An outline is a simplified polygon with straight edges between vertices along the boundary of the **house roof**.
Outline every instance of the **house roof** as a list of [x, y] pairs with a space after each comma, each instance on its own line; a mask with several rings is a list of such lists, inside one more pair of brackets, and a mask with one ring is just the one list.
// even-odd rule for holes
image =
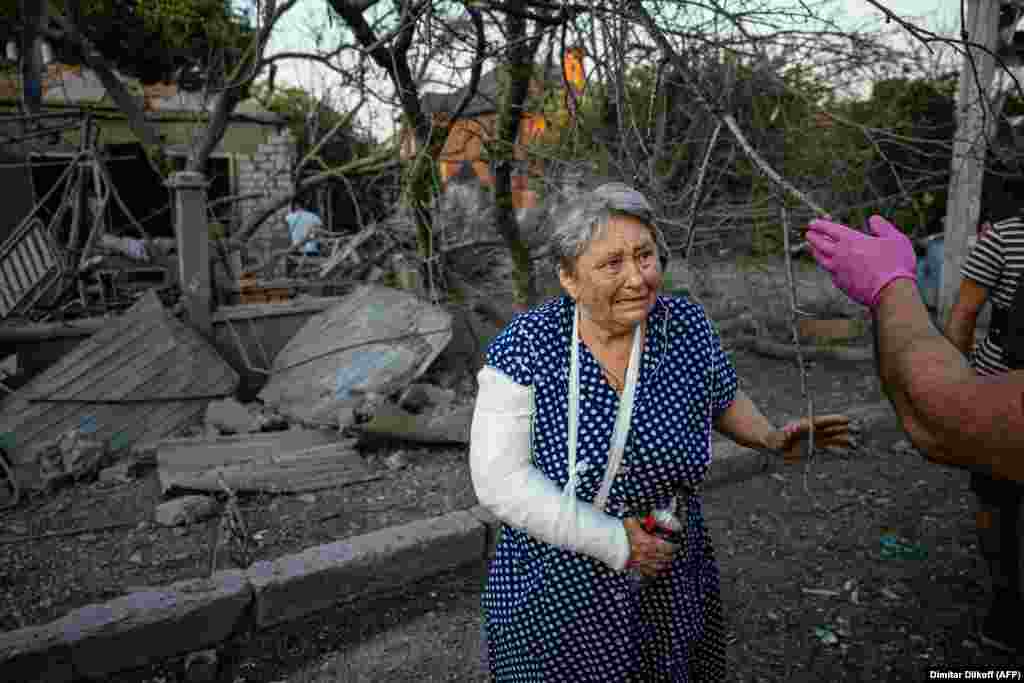
[[0, 401], [0, 430], [17, 434], [17, 448], [10, 454], [17, 476], [25, 483], [38, 484], [42, 476], [35, 461], [34, 448], [59, 434], [89, 424], [92, 438], [104, 444], [117, 439], [126, 445], [159, 440], [201, 416], [211, 398], [229, 396], [235, 391], [240, 377], [207, 341], [164, 309], [154, 290], [149, 289], [122, 317], [111, 319], [109, 324], [79, 345], [15, 393]]
[[[499, 86], [500, 68], [496, 67], [481, 75], [476, 93], [463, 112], [463, 116], [476, 116], [497, 111], [498, 101], [500, 90]], [[421, 106], [426, 114], [452, 113], [459, 103], [464, 94], [468, 89], [468, 85], [452, 92], [446, 93], [425, 93], [421, 98]], [[544, 81], [560, 83], [561, 75], [556, 65], [548, 65], [544, 70]]]
[[[99, 78], [93, 71], [84, 67], [52, 63], [47, 65], [47, 72], [43, 80], [43, 106], [73, 106], [90, 105], [117, 109]], [[172, 118], [176, 115], [194, 115], [198, 113], [209, 113], [215, 105], [216, 97], [206, 98], [202, 92], [191, 92], [182, 90], [174, 83], [141, 84], [137, 79], [118, 75], [131, 92], [143, 96], [145, 110], [161, 118]], [[265, 109], [253, 100], [246, 100], [238, 104], [232, 116], [233, 120], [246, 119], [262, 123], [279, 125], [284, 122], [284, 118]], [[17, 77], [0, 78], [0, 100], [17, 100], [20, 96], [20, 86]]]

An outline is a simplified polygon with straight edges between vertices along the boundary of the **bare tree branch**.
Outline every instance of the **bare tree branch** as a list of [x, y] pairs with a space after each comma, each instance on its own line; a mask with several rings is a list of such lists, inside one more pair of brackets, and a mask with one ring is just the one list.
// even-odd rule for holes
[[83, 35], [77, 26], [62, 14], [54, 12], [50, 16], [50, 20], [59, 26], [62, 32], [51, 37], [63, 37], [77, 46], [87, 66], [94, 71], [119, 110], [123, 112], [132, 131], [143, 144], [149, 146], [162, 146], [163, 140], [155, 126], [148, 121], [141, 100], [130, 93], [108, 62], [87, 37]]

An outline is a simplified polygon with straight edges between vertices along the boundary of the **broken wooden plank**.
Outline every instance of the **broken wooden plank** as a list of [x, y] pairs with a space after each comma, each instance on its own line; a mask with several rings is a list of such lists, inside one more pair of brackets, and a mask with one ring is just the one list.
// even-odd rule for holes
[[[60, 337], [75, 337], [84, 338], [94, 334], [110, 323], [109, 319], [93, 317], [70, 321], [42, 323], [10, 324], [0, 324], [0, 344], [8, 343], [12, 344], [47, 340]], [[0, 282], [0, 291], [4, 283]]]
[[[103, 442], [116, 438], [126, 448], [137, 438], [145, 440], [164, 436], [202, 413], [211, 395], [232, 395], [239, 377], [203, 338], [167, 313], [154, 292], [149, 290], [123, 317], [109, 320], [109, 326], [78, 345], [74, 350], [13, 394], [0, 400], [0, 432], [10, 433], [15, 444], [9, 455], [20, 483], [29, 489], [41, 485], [41, 474], [32, 462], [35, 447], [69, 430], [89, 424], [90, 437]], [[149, 419], [155, 414], [160, 415], [158, 420]]]
[[436, 412], [416, 415], [407, 412], [393, 405], [386, 405], [379, 410], [368, 423], [359, 425], [355, 428], [367, 438], [390, 439], [423, 443], [448, 444], [468, 444], [474, 406], [460, 406], [453, 409], [443, 409]]
[[[803, 346], [800, 351], [805, 360], [833, 360], [847, 362], [859, 362], [872, 361], [873, 353], [870, 347], [810, 346]], [[792, 360], [797, 358], [797, 350], [795, 346], [784, 344], [753, 336], [745, 335], [734, 339], [729, 342], [730, 346], [749, 350], [764, 356], [785, 360]]]
[[164, 440], [157, 445], [158, 473], [163, 493], [173, 490], [221, 491], [220, 477], [233, 491], [291, 493], [308, 492], [368, 481], [378, 477], [353, 448], [354, 442], [350, 440], [339, 441], [330, 431], [309, 430], [289, 430], [284, 432], [226, 437]]
[[296, 299], [283, 302], [248, 304], [238, 304], [220, 307], [213, 315], [213, 323], [218, 324], [228, 321], [240, 321], [270, 318], [284, 316], [294, 316], [306, 313], [313, 314], [322, 312], [344, 301], [345, 297], [309, 297], [311, 298]]

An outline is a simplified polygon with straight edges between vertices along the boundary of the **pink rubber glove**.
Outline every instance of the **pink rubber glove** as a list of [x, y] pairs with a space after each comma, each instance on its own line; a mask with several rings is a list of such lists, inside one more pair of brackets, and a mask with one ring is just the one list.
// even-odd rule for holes
[[873, 309], [877, 306], [880, 293], [893, 280], [907, 278], [916, 281], [916, 256], [910, 240], [894, 226], [881, 216], [875, 215], [869, 219], [869, 227], [874, 237], [853, 230], [843, 225], [822, 219], [816, 219], [809, 224], [807, 240], [811, 247], [811, 252], [816, 261], [832, 275], [835, 285], [852, 299]]

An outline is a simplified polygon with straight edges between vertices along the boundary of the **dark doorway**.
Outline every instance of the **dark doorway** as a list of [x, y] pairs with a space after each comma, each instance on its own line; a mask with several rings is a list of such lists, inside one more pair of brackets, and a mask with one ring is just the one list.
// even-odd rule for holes
[[4, 204], [4, 211], [0, 213], [0, 245], [8, 238], [32, 209], [33, 205], [32, 187], [30, 173], [25, 157], [0, 150], [0, 188], [3, 188]]

